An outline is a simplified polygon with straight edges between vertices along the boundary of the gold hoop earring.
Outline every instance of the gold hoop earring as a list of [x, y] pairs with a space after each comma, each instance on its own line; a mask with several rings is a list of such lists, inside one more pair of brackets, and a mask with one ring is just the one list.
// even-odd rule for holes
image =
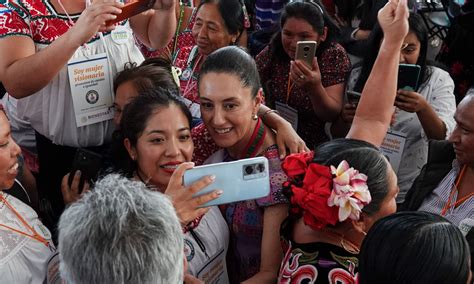
[[258, 118], [257, 114], [253, 114], [252, 117], [253, 120], [257, 120]]

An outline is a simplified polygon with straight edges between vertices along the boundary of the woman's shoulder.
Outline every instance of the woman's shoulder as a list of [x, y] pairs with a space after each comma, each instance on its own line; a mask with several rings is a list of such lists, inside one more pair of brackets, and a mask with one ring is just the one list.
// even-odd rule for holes
[[427, 66], [428, 81], [427, 79], [424, 84], [425, 86], [422, 88], [426, 88], [431, 91], [436, 91], [436, 90], [441, 88], [445, 89], [447, 88], [452, 89], [451, 91], [454, 97], [454, 82], [449, 73], [446, 71], [438, 67], [430, 65], [431, 66]]

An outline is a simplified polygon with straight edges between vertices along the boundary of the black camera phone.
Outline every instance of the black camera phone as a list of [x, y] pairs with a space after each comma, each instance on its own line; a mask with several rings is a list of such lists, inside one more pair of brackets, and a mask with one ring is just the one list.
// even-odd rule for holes
[[79, 148], [77, 150], [73, 161], [71, 170], [69, 176], [68, 183], [70, 188], [76, 171], [80, 170], [81, 174], [79, 186], [79, 193], [83, 191], [84, 184], [86, 180], [90, 185], [97, 180], [99, 172], [102, 166], [102, 156], [94, 152], [85, 149]]

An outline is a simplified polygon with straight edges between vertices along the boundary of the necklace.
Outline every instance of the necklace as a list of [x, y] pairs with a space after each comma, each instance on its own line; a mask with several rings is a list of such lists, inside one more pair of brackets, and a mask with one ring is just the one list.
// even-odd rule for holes
[[266, 131], [265, 127], [260, 118], [258, 118], [257, 125], [256, 125], [252, 135], [246, 146], [242, 152], [240, 156], [240, 159], [255, 157], [258, 153], [258, 151], [263, 144], [266, 135]]
[[355, 244], [351, 241], [345, 238], [345, 236], [339, 233], [334, 232], [332, 231], [324, 230], [323, 232], [326, 234], [328, 234], [335, 238], [339, 239], [339, 244], [343, 249], [352, 254], [359, 254], [360, 250], [360, 246]]
[[459, 185], [463, 178], [465, 174], [466, 168], [467, 170], [467, 165], [464, 165], [451, 191], [450, 195], [446, 204], [443, 208], [441, 214], [441, 216], [445, 216], [448, 210], [452, 207], [456, 207], [471, 197], [474, 196], [474, 192], [472, 192], [466, 196], [462, 198], [461, 198], [456, 201], [452, 203], [453, 198], [454, 200], [454, 196], [458, 191]]

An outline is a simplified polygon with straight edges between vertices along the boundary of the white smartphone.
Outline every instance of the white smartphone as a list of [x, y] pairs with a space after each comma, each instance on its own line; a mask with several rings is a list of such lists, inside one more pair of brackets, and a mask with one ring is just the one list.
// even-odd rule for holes
[[312, 69], [312, 63], [315, 56], [317, 46], [317, 42], [315, 41], [298, 41], [297, 44], [296, 52], [295, 56], [295, 60], [300, 60], [306, 63], [309, 68]]
[[183, 185], [188, 186], [205, 176], [214, 175], [216, 178], [214, 182], [200, 191], [194, 196], [199, 196], [218, 189], [222, 190], [223, 194], [216, 199], [205, 204], [201, 207], [205, 207], [261, 198], [267, 196], [270, 192], [270, 185], [268, 160], [264, 157], [256, 157], [254, 158], [244, 159], [236, 161], [219, 163], [195, 167], [186, 171], [183, 178]]

